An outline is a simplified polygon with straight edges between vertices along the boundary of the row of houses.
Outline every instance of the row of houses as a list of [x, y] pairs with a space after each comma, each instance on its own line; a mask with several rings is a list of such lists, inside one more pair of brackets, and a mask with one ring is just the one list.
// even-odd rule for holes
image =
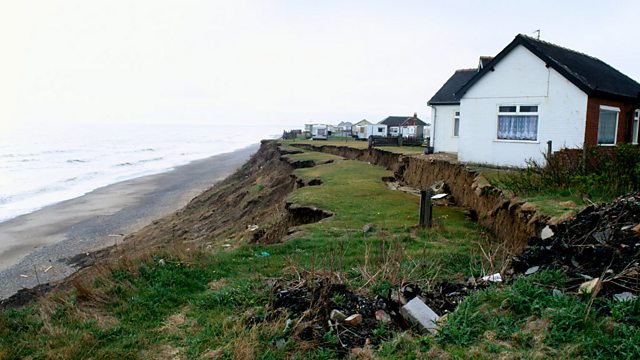
[[374, 124], [364, 119], [354, 124], [349, 122], [342, 122], [338, 125], [318, 124], [305, 124], [305, 131], [312, 139], [327, 139], [330, 135], [338, 136], [351, 137], [364, 140], [370, 137], [383, 137], [387, 136], [396, 137], [401, 136], [408, 139], [423, 139], [425, 135], [429, 133], [427, 123], [418, 118], [416, 113], [412, 116], [390, 116], [379, 122]]
[[477, 67], [457, 70], [427, 103], [431, 108], [431, 139], [435, 151], [455, 153], [460, 161], [505, 166], [523, 167], [528, 159], [543, 161], [549, 145], [556, 151], [565, 148], [581, 148], [586, 145], [606, 147], [622, 143], [638, 144], [640, 121], [640, 84], [597, 58], [566, 48], [524, 35], [517, 35], [514, 40], [494, 57], [481, 56]]

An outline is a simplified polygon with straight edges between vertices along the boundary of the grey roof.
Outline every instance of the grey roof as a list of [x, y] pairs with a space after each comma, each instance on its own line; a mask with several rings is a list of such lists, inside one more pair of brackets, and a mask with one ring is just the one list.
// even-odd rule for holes
[[473, 77], [461, 88], [456, 93], [456, 97], [461, 97], [469, 88], [490, 71], [511, 51], [521, 44], [530, 51], [588, 95], [629, 99], [640, 99], [640, 84], [597, 58], [569, 49], [524, 35], [520, 34], [492, 60], [485, 64], [484, 68]]
[[[390, 116], [378, 123], [380, 124], [384, 124], [388, 126], [395, 127], [403, 126], [401, 125], [407, 120], [415, 118], [412, 116]], [[416, 121], [416, 125], [419, 125], [426, 126], [425, 122], [416, 117], [415, 116]]]
[[455, 72], [436, 93], [428, 102], [428, 105], [455, 105], [460, 103], [460, 98], [456, 96], [456, 92], [472, 78], [478, 71], [477, 69], [461, 69], [455, 71]]

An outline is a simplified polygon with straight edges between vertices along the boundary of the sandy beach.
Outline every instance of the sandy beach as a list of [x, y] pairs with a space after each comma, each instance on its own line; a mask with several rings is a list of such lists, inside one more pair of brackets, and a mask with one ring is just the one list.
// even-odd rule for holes
[[197, 161], [178, 167], [171, 171], [121, 182], [98, 189], [80, 197], [59, 203], [25, 215], [0, 223], [0, 299], [7, 298], [22, 288], [29, 288], [40, 284], [62, 279], [76, 270], [66, 261], [78, 254], [93, 252], [115, 244], [128, 234], [140, 229], [154, 220], [180, 209], [194, 197], [225, 178], [245, 162], [258, 148], [257, 144], [247, 148]]

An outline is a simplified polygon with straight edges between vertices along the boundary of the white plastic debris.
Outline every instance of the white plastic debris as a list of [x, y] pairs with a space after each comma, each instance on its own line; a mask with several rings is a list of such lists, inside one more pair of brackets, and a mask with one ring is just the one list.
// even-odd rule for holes
[[159, 265], [161, 266], [165, 266], [166, 263], [164, 259], [160, 259], [158, 262]]
[[502, 278], [500, 273], [496, 273], [494, 274], [482, 277], [482, 280], [492, 282], [502, 282]]
[[627, 301], [631, 301], [637, 298], [638, 297], [630, 292], [621, 292], [623, 293], [615, 294], [613, 296], [616, 301], [622, 302]]
[[533, 266], [526, 270], [525, 275], [530, 275], [535, 273], [539, 270], [539, 266]]
[[441, 199], [449, 195], [445, 193], [440, 193], [442, 194], [437, 194], [431, 197], [432, 200], [436, 200]]
[[401, 308], [401, 313], [405, 319], [419, 324], [422, 328], [427, 330], [432, 333], [436, 333], [437, 323], [440, 317], [421, 300], [417, 297], [415, 297]]
[[554, 236], [554, 232], [548, 225], [543, 228], [541, 232], [541, 236], [540, 236], [543, 240], [551, 237]]
[[259, 227], [260, 226], [253, 224], [255, 225], [247, 225], [247, 229], [250, 231], [256, 231]]

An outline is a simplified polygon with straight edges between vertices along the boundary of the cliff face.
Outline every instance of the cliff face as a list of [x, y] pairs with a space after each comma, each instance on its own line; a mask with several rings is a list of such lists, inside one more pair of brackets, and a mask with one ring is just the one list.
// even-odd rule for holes
[[397, 180], [409, 186], [421, 189], [426, 188], [438, 181], [445, 181], [456, 203], [467, 208], [477, 215], [478, 222], [490, 230], [507, 245], [516, 250], [520, 250], [526, 246], [528, 237], [534, 235], [539, 235], [541, 230], [545, 225], [548, 217], [522, 206], [524, 202], [507, 198], [500, 189], [494, 187], [480, 174], [464, 165], [423, 155], [405, 156], [378, 149], [359, 149], [329, 145], [317, 146], [303, 144], [295, 146], [311, 150], [320, 151], [341, 156], [348, 159], [365, 161], [382, 166], [394, 172]]
[[263, 141], [260, 150], [240, 169], [226, 180], [197, 196], [185, 207], [172, 215], [156, 221], [140, 231], [125, 238], [124, 245], [133, 251], [170, 244], [174, 246], [182, 244], [186, 247], [193, 247], [201, 245], [218, 245], [224, 243], [233, 243], [242, 238], [251, 238], [259, 234], [264, 235], [264, 230], [256, 231], [254, 224], [279, 223], [287, 216], [286, 205], [286, 198], [295, 187], [295, 180], [291, 175], [294, 168], [285, 161], [281, 161], [277, 143], [273, 141]]

